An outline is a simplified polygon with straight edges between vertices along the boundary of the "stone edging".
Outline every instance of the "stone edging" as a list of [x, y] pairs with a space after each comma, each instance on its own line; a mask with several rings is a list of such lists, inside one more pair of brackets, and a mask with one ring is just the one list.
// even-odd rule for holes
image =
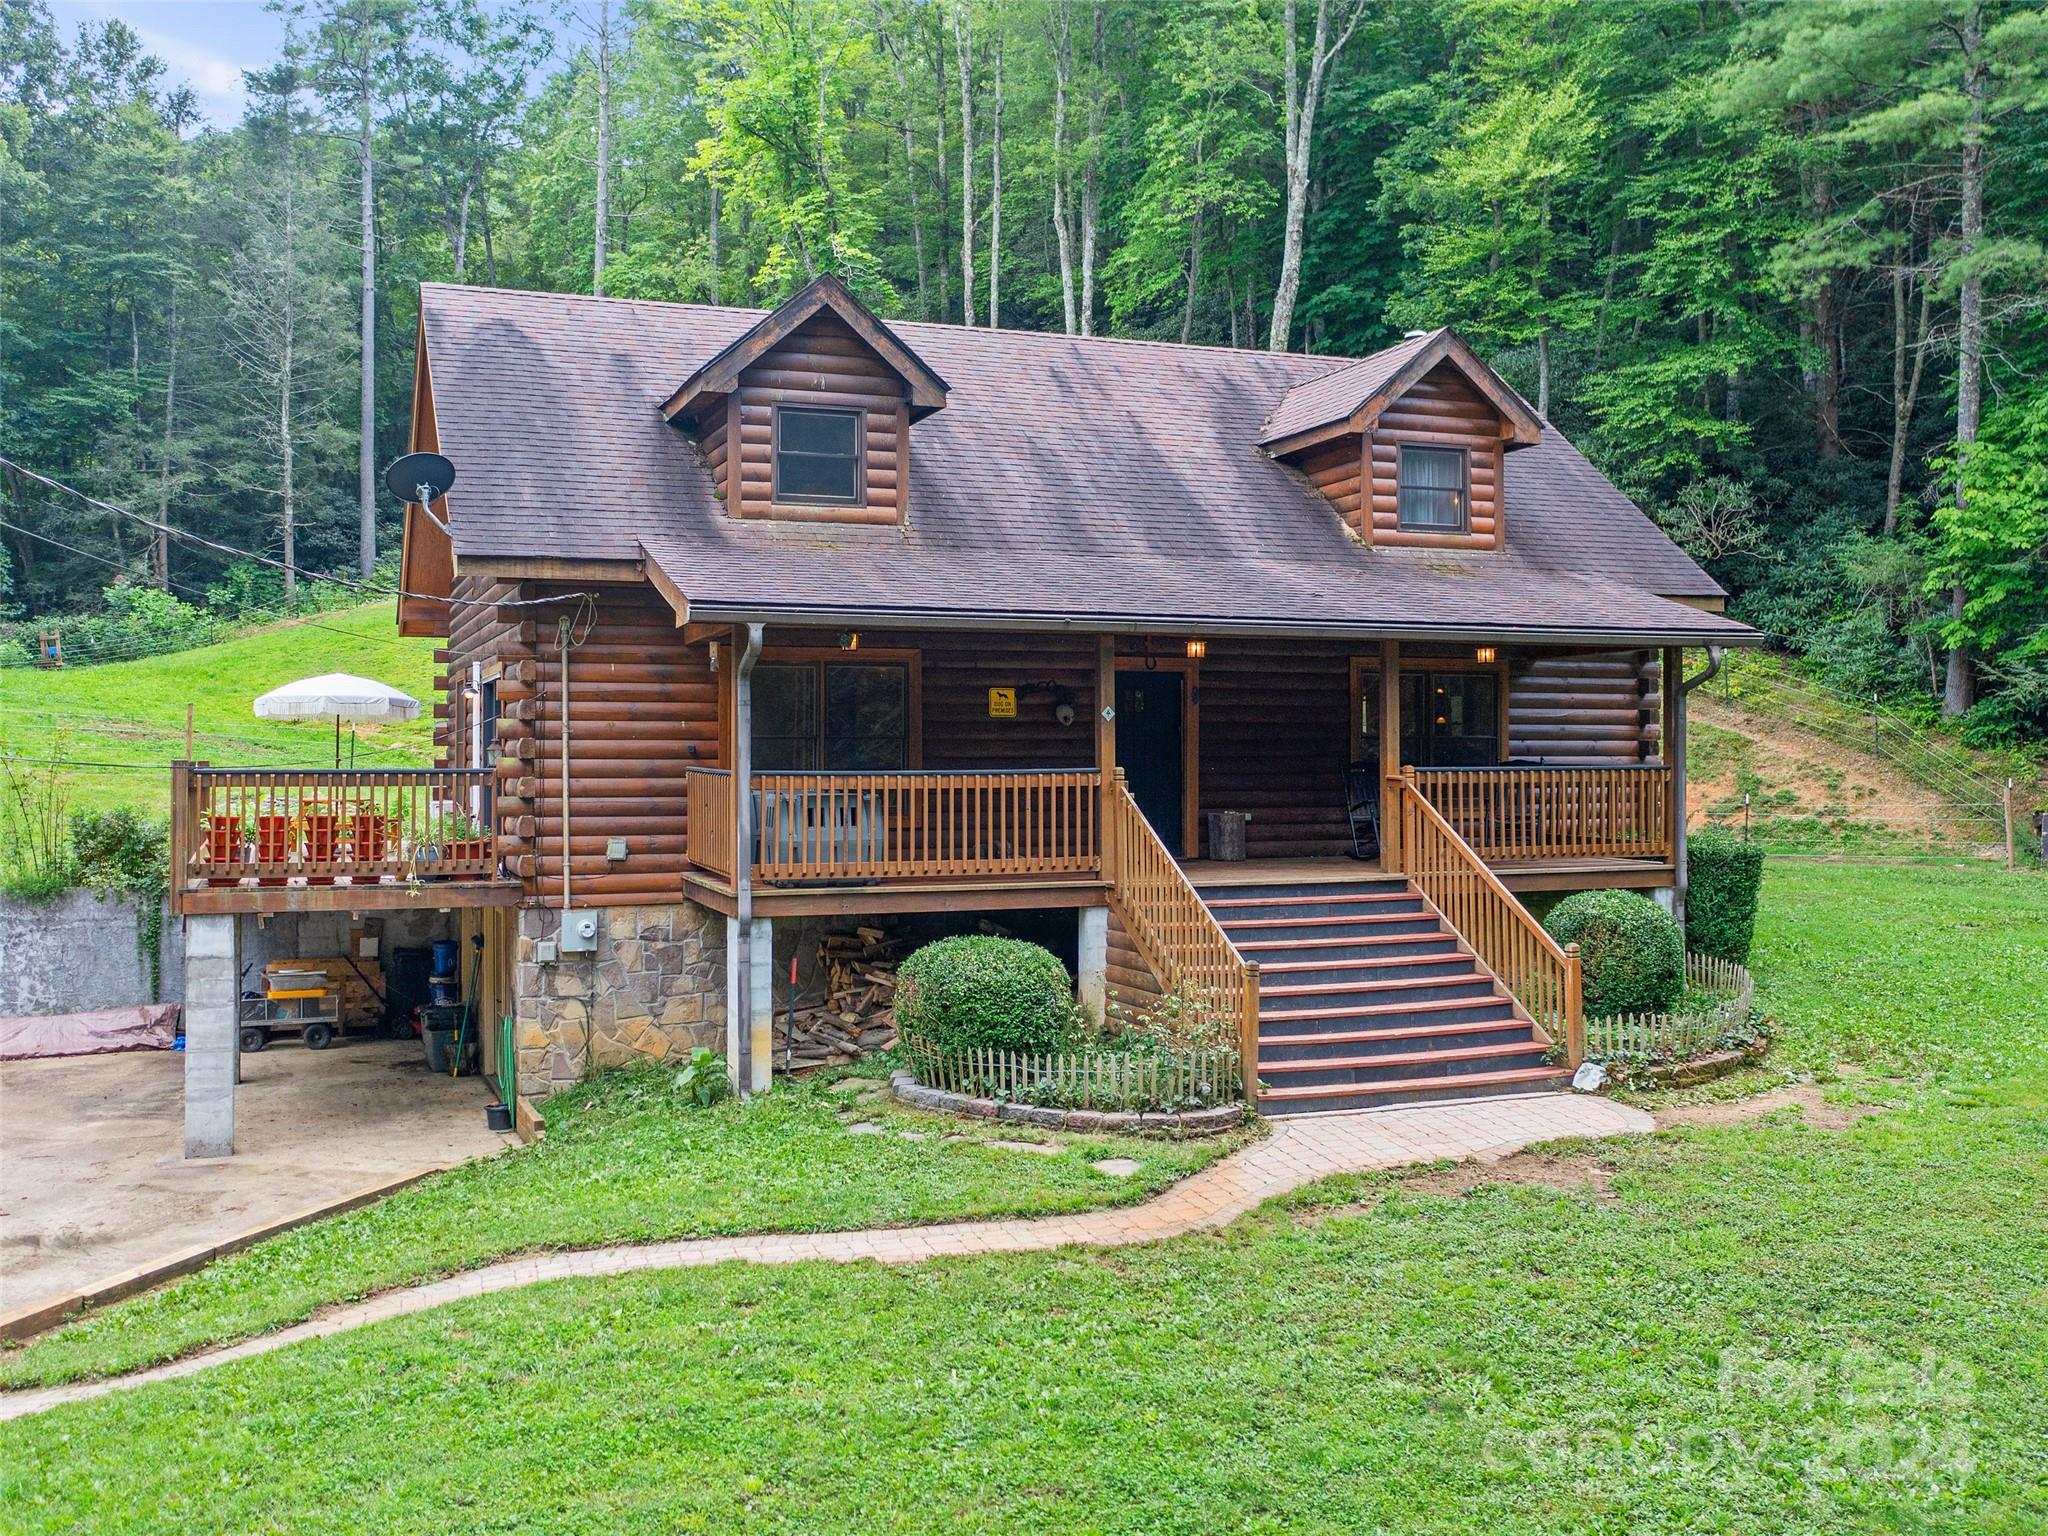
[[86, 1309], [102, 1306], [193, 1272], [215, 1260], [302, 1225], [357, 1209], [455, 1165], [438, 1164], [414, 1169], [335, 1198], [253, 1226], [217, 1242], [203, 1244], [129, 1270], [91, 1286], [64, 1292], [0, 1313], [0, 1340], [19, 1342], [60, 1325]]
[[898, 1070], [891, 1074], [891, 1093], [898, 1101], [919, 1109], [1083, 1133], [1188, 1136], [1216, 1136], [1241, 1125], [1245, 1118], [1245, 1105], [1234, 1103], [1183, 1112], [1112, 1112], [1037, 1106], [978, 1098], [920, 1085], [910, 1071]]
[[1650, 1079], [1651, 1085], [1661, 1088], [1683, 1088], [1714, 1080], [1763, 1058], [1770, 1048], [1771, 1036], [1765, 1035], [1747, 1045], [1717, 1052], [1679, 1062], [1662, 1064], [1643, 1069], [1643, 1075]]

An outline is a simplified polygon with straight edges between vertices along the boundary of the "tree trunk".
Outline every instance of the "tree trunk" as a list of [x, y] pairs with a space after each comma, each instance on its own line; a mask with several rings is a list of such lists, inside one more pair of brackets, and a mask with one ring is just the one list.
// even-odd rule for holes
[[1270, 351], [1285, 352], [1290, 346], [1293, 312], [1298, 296], [1310, 178], [1315, 118], [1326, 87], [1329, 66], [1344, 47], [1363, 10], [1363, 0], [1352, 4], [1343, 27], [1332, 37], [1328, 0], [1316, 0], [1316, 16], [1305, 83], [1299, 68], [1297, 0], [1285, 0], [1283, 15], [1284, 73], [1283, 86], [1286, 201], [1280, 274], [1274, 299], [1268, 345]]
[[966, 18], [967, 0], [955, 0], [950, 12], [958, 68], [961, 114], [962, 224], [961, 233], [962, 311], [964, 325], [973, 326], [976, 322], [974, 239], [975, 235], [974, 190], [974, 132], [971, 90], [971, 24]]
[[1538, 414], [1548, 420], [1549, 411], [1551, 376], [1550, 345], [1549, 332], [1540, 332], [1537, 338], [1538, 382], [1538, 396], [1536, 406]]
[[457, 218], [454, 220], [450, 235], [453, 258], [454, 282], [460, 284], [465, 283], [466, 259], [466, 250], [470, 212], [474, 183], [466, 181], [462, 190]]
[[487, 270], [487, 283], [493, 287], [497, 286], [497, 272], [490, 214], [490, 198], [486, 181], [480, 213], [485, 247]]
[[1093, 336], [1093, 322], [1097, 236], [1099, 221], [1100, 118], [1105, 37], [1105, 8], [1102, 0], [1092, 0], [1093, 14], [1087, 148], [1083, 163], [1083, 184], [1081, 200], [1081, 291], [1079, 301], [1079, 329], [1082, 336]]
[[288, 607], [294, 604], [297, 590], [294, 445], [291, 408], [295, 371], [294, 351], [291, 342], [287, 341], [281, 358], [278, 409], [281, 478], [280, 527], [282, 538], [283, 592]]
[[1052, 216], [1059, 269], [1065, 334], [1074, 335], [1077, 326], [1072, 219], [1071, 169], [1068, 164], [1065, 139], [1068, 99], [1072, 73], [1071, 0], [1052, 0], [1049, 15], [1054, 73], [1051, 182]]
[[[1202, 251], [1203, 218], [1204, 210], [1202, 202], [1198, 198], [1193, 213], [1190, 236], [1190, 249], [1183, 317], [1179, 339], [1184, 345], [1190, 341], [1196, 300], [1199, 287]], [[1196, 172], [1198, 182], [1203, 161], [1203, 136], [1198, 132], [1196, 142]]]
[[608, 251], [609, 215], [610, 105], [609, 0], [600, 0], [597, 40], [597, 99], [593, 277], [592, 295], [602, 296]]
[[919, 319], [929, 319], [927, 261], [918, 187], [914, 124], [907, 66], [903, 49], [889, 31], [881, 8], [877, 4], [875, 13], [877, 31], [889, 56], [899, 95], [899, 128], [905, 159], [905, 180], [917, 281], [917, 315]]
[[942, 24], [935, 14], [930, 39], [935, 76], [936, 152], [934, 160], [938, 208], [935, 241], [938, 250], [939, 282], [937, 312], [942, 320], [951, 308], [951, 257], [945, 224], [950, 192], [948, 157], [946, 50], [941, 29]]
[[991, 191], [990, 208], [988, 321], [990, 328], [1001, 328], [999, 300], [1002, 196], [1002, 144], [1004, 33], [1001, 14], [996, 15], [996, 34], [993, 49], [993, 89], [991, 135]]
[[367, 580], [376, 566], [375, 310], [374, 161], [371, 65], [371, 20], [366, 3], [363, 18], [363, 53], [358, 116], [360, 203], [361, 273], [359, 441], [359, 574]]
[[713, 305], [722, 304], [721, 283], [721, 228], [722, 196], [720, 187], [714, 180], [710, 185], [709, 241], [710, 249], [710, 298]]
[[158, 483], [156, 529], [152, 530], [150, 544], [152, 578], [158, 587], [169, 590], [168, 532], [177, 378], [179, 334], [180, 326], [174, 278], [167, 316], [167, 364]]
[[[1958, 468], [1955, 503], [1960, 511], [1966, 503], [1964, 467], [1979, 430], [1984, 333], [1982, 279], [1974, 261], [1982, 237], [1984, 214], [1983, 192], [1986, 73], [1982, 50], [1982, 7], [1972, 2], [1967, 11], [1959, 34], [1964, 58], [1963, 89], [1967, 107], [1962, 144], [1960, 243], [1958, 258], [1964, 273], [1959, 292], [1958, 370], [1956, 434]], [[1975, 701], [1975, 665], [1966, 645], [1958, 645], [1948, 652], [1943, 701], [1943, 714], [1953, 717], [1967, 713]], [[1965, 588], [1958, 584], [1950, 594], [1951, 615], [1960, 621], [1968, 598]]]
[[[1893, 275], [1894, 356], [1893, 361], [1894, 404], [1883, 532], [1887, 538], [1896, 534], [1910, 427], [1924, 367], [1931, 303], [1931, 284], [1922, 282], [1918, 317], [1910, 345], [1908, 341], [1906, 292], [1910, 277], [1903, 268]], [[1909, 349], [1913, 358], [1909, 368], [1906, 360]]]

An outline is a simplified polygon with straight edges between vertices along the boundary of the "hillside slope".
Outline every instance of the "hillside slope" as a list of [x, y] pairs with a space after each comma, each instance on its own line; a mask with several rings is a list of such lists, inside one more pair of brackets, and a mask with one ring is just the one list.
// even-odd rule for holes
[[[390, 605], [381, 602], [257, 630], [217, 645], [129, 662], [51, 671], [0, 671], [0, 751], [22, 760], [60, 759], [71, 766], [58, 768], [70, 806], [93, 809], [124, 805], [160, 812], [168, 809], [168, 762], [183, 755], [186, 705], [194, 706], [195, 757], [221, 765], [332, 766], [333, 723], [256, 720], [250, 709], [255, 697], [284, 683], [325, 672], [350, 672], [388, 683], [422, 700], [422, 716], [413, 722], [357, 725], [353, 761], [359, 766], [423, 765], [431, 761], [434, 640], [398, 637]], [[42, 761], [19, 761], [17, 772], [41, 773]]]

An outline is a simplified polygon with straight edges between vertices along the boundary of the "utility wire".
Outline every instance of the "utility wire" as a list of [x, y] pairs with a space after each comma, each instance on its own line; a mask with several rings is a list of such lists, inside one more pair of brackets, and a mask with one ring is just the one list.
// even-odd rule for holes
[[167, 536], [176, 537], [220, 553], [250, 560], [315, 581], [322, 581], [379, 595], [466, 606], [509, 608], [551, 606], [577, 599], [589, 600], [590, 594], [580, 591], [542, 598], [504, 600], [463, 598], [421, 593], [329, 573], [313, 572], [262, 553], [224, 543], [156, 520], [135, 511], [99, 499], [72, 486], [31, 469], [1, 454], [0, 464], [40, 484], [73, 497], [97, 509], [128, 518]]

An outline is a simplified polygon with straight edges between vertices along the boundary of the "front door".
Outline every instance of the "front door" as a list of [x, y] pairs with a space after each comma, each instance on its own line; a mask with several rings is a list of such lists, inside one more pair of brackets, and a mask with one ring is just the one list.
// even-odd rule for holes
[[1116, 706], [1116, 756], [1134, 800], [1166, 847], [1178, 856], [1182, 851], [1184, 772], [1182, 721], [1183, 677], [1178, 671], [1131, 671], [1118, 672]]

